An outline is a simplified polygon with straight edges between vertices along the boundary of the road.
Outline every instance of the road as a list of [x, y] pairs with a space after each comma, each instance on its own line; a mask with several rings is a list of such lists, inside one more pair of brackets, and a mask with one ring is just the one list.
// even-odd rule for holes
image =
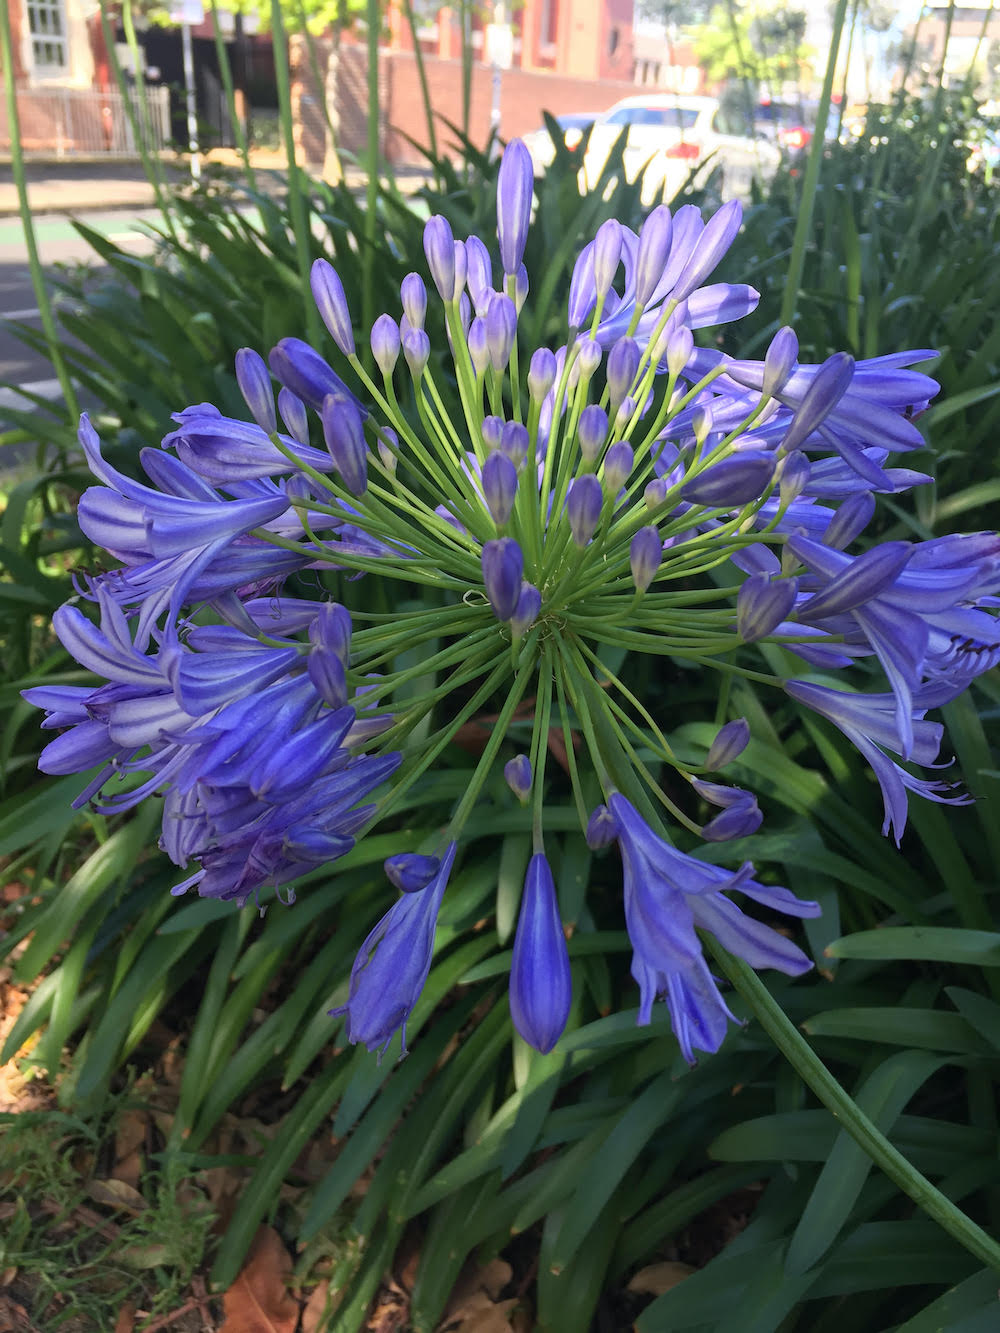
[[[0, 218], [0, 319], [21, 321], [34, 329], [41, 330], [41, 321], [31, 278], [23, 232], [19, 218]], [[0, 430], [5, 429], [4, 408], [24, 405], [25, 400], [15, 393], [16, 387], [25, 387], [46, 397], [58, 397], [59, 389], [50, 360], [20, 341], [12, 331], [0, 325]], [[56, 265], [99, 261], [88, 244], [79, 237], [68, 218], [53, 215], [40, 217], [34, 226], [41, 260], [48, 275]], [[160, 215], [154, 208], [132, 212], [121, 210], [86, 214], [87, 224], [124, 248], [138, 252], [150, 247], [150, 240], [138, 227], [141, 222], [154, 223]]]

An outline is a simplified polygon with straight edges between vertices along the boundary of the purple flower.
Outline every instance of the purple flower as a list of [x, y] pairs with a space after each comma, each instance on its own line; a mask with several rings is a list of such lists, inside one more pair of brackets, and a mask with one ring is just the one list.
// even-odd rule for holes
[[505, 275], [514, 276], [518, 273], [525, 246], [530, 217], [533, 185], [533, 165], [529, 151], [521, 140], [513, 139], [508, 144], [503, 154], [498, 175], [497, 196], [497, 227], [501, 260]]
[[523, 572], [523, 554], [517, 542], [511, 538], [501, 538], [484, 543], [481, 554], [481, 566], [488, 599], [497, 619], [503, 622], [511, 620], [517, 608], [521, 591]]
[[740, 589], [737, 599], [737, 631], [745, 643], [756, 642], [774, 632], [780, 624], [786, 620], [796, 600], [797, 579], [776, 579], [762, 573], [755, 573], [748, 578]]
[[750, 735], [749, 726], [745, 718], [738, 718], [724, 724], [716, 734], [705, 760], [705, 767], [710, 771], [719, 771], [740, 755], [749, 743]]
[[508, 761], [504, 767], [504, 778], [511, 790], [521, 803], [525, 803], [530, 795], [532, 783], [532, 768], [528, 755], [520, 754]]
[[440, 215], [432, 215], [424, 226], [423, 240], [425, 253], [432, 278], [442, 300], [448, 302], [455, 298], [455, 266], [454, 237], [448, 220]]
[[685, 500], [706, 506], [729, 509], [738, 507], [757, 499], [768, 489], [773, 477], [775, 458], [768, 452], [754, 450], [735, 454], [707, 468], [683, 486], [682, 493]]
[[350, 313], [341, 279], [337, 273], [327, 261], [320, 258], [313, 262], [310, 279], [312, 294], [323, 321], [340, 351], [347, 357], [354, 356], [355, 346]]
[[364, 437], [362, 418], [350, 400], [338, 395], [330, 395], [324, 400], [321, 416], [327, 446], [345, 487], [355, 496], [362, 496], [367, 488], [367, 470], [368, 452]]
[[516, 639], [521, 638], [534, 623], [540, 613], [542, 604], [542, 597], [539, 589], [529, 582], [525, 581], [522, 585], [515, 610], [510, 622], [512, 635]]
[[399, 326], [389, 314], [382, 314], [373, 324], [370, 335], [370, 343], [373, 356], [383, 376], [390, 377], [397, 362], [401, 345]]
[[527, 870], [511, 965], [509, 1000], [514, 1026], [523, 1039], [543, 1054], [551, 1051], [564, 1031], [571, 1007], [572, 987], [568, 950], [562, 926], [552, 873], [544, 853], [539, 852], [532, 857]]
[[516, 466], [505, 453], [498, 451], [490, 454], [482, 466], [482, 486], [487, 506], [494, 521], [501, 529], [508, 521], [512, 512], [517, 491], [518, 480]]
[[585, 474], [578, 477], [571, 483], [566, 500], [566, 512], [573, 541], [577, 546], [583, 548], [591, 540], [600, 520], [604, 499], [604, 491], [596, 476], [592, 474]]
[[727, 950], [756, 968], [771, 967], [796, 977], [813, 966], [797, 946], [767, 926], [747, 916], [724, 894], [736, 889], [765, 906], [796, 916], [813, 917], [821, 911], [816, 903], [801, 901], [784, 888], [756, 883], [750, 863], [731, 873], [676, 850], [652, 832], [626, 797], [614, 792], [607, 803], [618, 824], [618, 839], [623, 863], [626, 922], [634, 952], [632, 972], [640, 987], [639, 1023], [650, 1022], [653, 1002], [661, 994], [667, 999], [673, 1029], [685, 1059], [694, 1064], [694, 1049], [713, 1053], [721, 1044], [730, 1014], [705, 964], [695, 927], [711, 932]]
[[635, 532], [630, 545], [630, 566], [633, 579], [639, 592], [645, 592], [653, 581], [662, 560], [662, 541], [656, 526], [646, 526]]
[[392, 884], [401, 891], [407, 893], [421, 892], [440, 872], [441, 864], [440, 858], [414, 853], [400, 853], [386, 859], [383, 864], [387, 876]]
[[235, 371], [240, 390], [256, 422], [266, 433], [274, 433], [277, 429], [273, 390], [267, 366], [257, 352], [249, 348], [242, 348], [237, 351], [235, 362]]
[[421, 891], [404, 894], [381, 919], [366, 938], [357, 955], [351, 974], [348, 1000], [345, 1004], [330, 1011], [332, 1015], [347, 1014], [346, 1035], [352, 1045], [362, 1041], [370, 1052], [384, 1053], [398, 1029], [402, 1034], [402, 1053], [406, 1053], [406, 1022], [421, 993], [431, 967], [437, 916], [456, 853], [456, 845], [453, 841], [444, 853], [438, 873]]
[[955, 790], [956, 785], [914, 777], [883, 752], [887, 750], [906, 755], [918, 764], [933, 766], [938, 755], [943, 731], [941, 724], [924, 721], [927, 708], [945, 700], [930, 693], [921, 698], [921, 706], [910, 711], [904, 737], [898, 723], [898, 703], [892, 694], [858, 694], [836, 690], [799, 680], [789, 680], [783, 686], [790, 696], [833, 722], [871, 765], [882, 791], [885, 815], [882, 829], [883, 835], [892, 832], [898, 847], [905, 828], [908, 811], [907, 789], [936, 803], [967, 804], [971, 798], [963, 793], [948, 796], [941, 793]]

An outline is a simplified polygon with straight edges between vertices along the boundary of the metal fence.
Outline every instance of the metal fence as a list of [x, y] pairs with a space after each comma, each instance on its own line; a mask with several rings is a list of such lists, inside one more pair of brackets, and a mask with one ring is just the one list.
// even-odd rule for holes
[[[68, 158], [79, 155], [104, 155], [123, 158], [137, 155], [142, 147], [155, 153], [167, 147], [170, 139], [170, 109], [168, 88], [161, 87], [129, 88], [125, 96], [117, 90], [106, 91], [69, 88], [17, 89], [17, 105], [22, 150]], [[0, 152], [10, 148], [10, 131], [5, 108], [0, 105]], [[138, 142], [132, 120], [138, 128]]]

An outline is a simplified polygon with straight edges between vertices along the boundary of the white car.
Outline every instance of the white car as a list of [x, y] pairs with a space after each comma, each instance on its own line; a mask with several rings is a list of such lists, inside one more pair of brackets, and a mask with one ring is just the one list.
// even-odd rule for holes
[[747, 134], [744, 117], [722, 106], [716, 98], [664, 94], [646, 95], [624, 98], [595, 119], [584, 161], [583, 178], [587, 188], [594, 189], [614, 144], [621, 134], [627, 134], [623, 156], [626, 177], [631, 183], [643, 174], [641, 201], [647, 205], [674, 197], [692, 170], [710, 157], [723, 171], [723, 187], [728, 195], [747, 194], [753, 177], [766, 181], [775, 172], [781, 156], [777, 145]]

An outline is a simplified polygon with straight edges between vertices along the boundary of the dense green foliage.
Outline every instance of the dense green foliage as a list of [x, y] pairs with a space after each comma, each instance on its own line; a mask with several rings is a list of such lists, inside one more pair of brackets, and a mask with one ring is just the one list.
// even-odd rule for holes
[[[161, 1160], [194, 1173], [211, 1166], [221, 1119], [253, 1092], [281, 1118], [216, 1254], [214, 1278], [230, 1282], [262, 1217], [305, 1244], [302, 1265], [330, 1257], [343, 1295], [335, 1327], [355, 1330], [409, 1226], [421, 1233], [412, 1327], [433, 1329], [467, 1255], [500, 1253], [525, 1232], [539, 1261], [533, 1297], [538, 1328], [567, 1333], [630, 1319], [642, 1303], [617, 1295], [635, 1269], [667, 1256], [702, 1269], [642, 1310], [640, 1332], [688, 1329], [747, 1331], [986, 1329], [995, 1315], [996, 1278], [881, 1174], [816, 1099], [758, 1024], [731, 1034], [720, 1053], [687, 1070], [662, 1009], [649, 1029], [637, 1029], [616, 857], [583, 852], [578, 837], [549, 848], [571, 937], [576, 1000], [567, 1037], [546, 1057], [513, 1038], [503, 986], [518, 895], [530, 849], [529, 817], [498, 782], [444, 903], [431, 979], [408, 1027], [412, 1055], [398, 1065], [339, 1044], [340, 1024], [325, 1012], [343, 998], [353, 952], [390, 898], [379, 863], [399, 839], [371, 836], [327, 874], [305, 880], [292, 910], [170, 899], [173, 871], [152, 848], [153, 809], [113, 821], [68, 809], [82, 779], [36, 780], [37, 714], [15, 700], [29, 681], [74, 679], [44, 622], [71, 590], [68, 571], [91, 560], [72, 521], [73, 498], [84, 485], [70, 423], [24, 415], [22, 428], [57, 448], [61, 463], [11, 491], [2, 523], [6, 733], [0, 855], [24, 889], [4, 944], [18, 980], [35, 987], [0, 1059], [40, 1032], [30, 1058], [58, 1079], [61, 1103], [97, 1123], [126, 1074], [157, 1059], [157, 1020], [184, 1036], [179, 1101]], [[727, 709], [748, 718], [755, 738], [737, 765], [766, 800], [765, 832], [752, 840], [752, 857], [770, 878], [825, 907], [806, 934], [822, 970], [796, 984], [768, 977], [768, 988], [861, 1109], [922, 1174], [989, 1231], [1000, 1222], [995, 1086], [1000, 1070], [1000, 936], [994, 933], [1000, 836], [997, 760], [988, 740], [1000, 707], [996, 672], [946, 711], [961, 770], [978, 803], [957, 812], [915, 802], [902, 853], [881, 837], [878, 788], [854, 751], [790, 704], [768, 714], [748, 682], [735, 688]], [[939, 478], [896, 510], [901, 535], [983, 524], [996, 498], [998, 238], [994, 193], [956, 164], [952, 141], [898, 115], [824, 161], [797, 325], [805, 352], [818, 359], [843, 346], [865, 357], [907, 346], [939, 347], [943, 397], [924, 417], [934, 448], [914, 462]], [[205, 398], [239, 416], [233, 352], [304, 332], [304, 305], [286, 201], [219, 182], [172, 205], [153, 256], [138, 259], [81, 226], [107, 268], [62, 280], [59, 320], [85, 344], [66, 355], [118, 466], [134, 467], [137, 447], [160, 439], [174, 410]], [[422, 216], [443, 211], [458, 234], [490, 232], [496, 165], [470, 149], [461, 172], [438, 163], [439, 183], [415, 202], [381, 188], [374, 265], [343, 263], [367, 243], [364, 213], [348, 189], [311, 185], [308, 201], [314, 251], [339, 260], [352, 310], [362, 309], [361, 273], [375, 274], [374, 309], [397, 309], [399, 278], [422, 263]], [[579, 196], [579, 150], [561, 150], [540, 185], [528, 269], [547, 274], [534, 302], [537, 342], [566, 291], [573, 257], [605, 216], [637, 223], [638, 186]], [[796, 178], [783, 173], [751, 206], [724, 278], [754, 282], [763, 298], [746, 343], [727, 350], [757, 355], [775, 328], [798, 200]], [[715, 685], [673, 666], [654, 678], [628, 678], [682, 754], [700, 755], [714, 731]], [[437, 825], [465, 786], [482, 730], [473, 718], [466, 750], [455, 746], [399, 814], [401, 830]], [[344, 1148], [302, 1204], [277, 1201], [312, 1136], [332, 1133]], [[751, 1219], [718, 1256], [726, 1222], [701, 1246], [691, 1222], [713, 1208]], [[547, 830], [576, 828], [567, 788], [553, 780], [544, 815]], [[739, 864], [750, 845], [717, 846], [719, 862]], [[340, 586], [328, 584], [350, 607], [367, 583]]]

